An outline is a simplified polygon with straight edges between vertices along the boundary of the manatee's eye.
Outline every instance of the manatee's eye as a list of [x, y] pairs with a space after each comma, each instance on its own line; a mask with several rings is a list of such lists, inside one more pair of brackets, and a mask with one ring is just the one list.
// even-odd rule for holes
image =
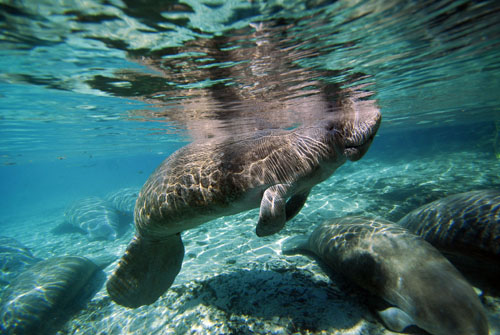
[[334, 129], [335, 131], [336, 126], [335, 122], [331, 120], [325, 122], [325, 129], [329, 132], [333, 131]]

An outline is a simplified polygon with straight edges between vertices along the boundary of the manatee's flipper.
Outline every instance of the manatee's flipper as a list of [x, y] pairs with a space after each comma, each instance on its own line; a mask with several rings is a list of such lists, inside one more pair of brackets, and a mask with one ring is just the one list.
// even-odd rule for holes
[[180, 233], [163, 238], [161, 241], [153, 241], [142, 238], [135, 237], [129, 244], [125, 253], [119, 262], [117, 267], [106, 284], [108, 293], [112, 299], [118, 304], [128, 307], [133, 308], [154, 303], [171, 285], [180, 271], [184, 254], [184, 248]]
[[302, 253], [306, 253], [309, 251], [308, 246], [308, 237], [306, 236], [295, 236], [293, 237], [287, 238], [283, 243], [281, 248], [282, 254], [287, 255], [292, 255]]
[[284, 227], [286, 220], [286, 213], [285, 209], [286, 203], [286, 196], [289, 186], [285, 184], [278, 184], [268, 188], [264, 193], [261, 201], [259, 219], [256, 229], [257, 236], [261, 237], [271, 235], [279, 231]]
[[377, 313], [387, 328], [392, 331], [401, 332], [406, 328], [415, 324], [414, 320], [410, 316], [400, 309], [396, 307], [391, 307]]
[[286, 221], [288, 221], [298, 214], [304, 205], [310, 192], [310, 189], [305, 192], [293, 195], [286, 203], [286, 209], [285, 207], [286, 215]]

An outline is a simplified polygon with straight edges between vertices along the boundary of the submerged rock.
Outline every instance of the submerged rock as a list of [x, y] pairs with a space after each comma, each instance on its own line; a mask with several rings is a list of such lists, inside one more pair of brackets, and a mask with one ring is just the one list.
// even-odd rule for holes
[[92, 281], [98, 270], [98, 266], [91, 261], [83, 257], [69, 256], [63, 256], [41, 261], [22, 272], [3, 294], [0, 312], [0, 327], [1, 333], [6, 335], [17, 334], [27, 335], [52, 333], [60, 324], [65, 322], [74, 311], [81, 307], [82, 303], [95, 289], [98, 282], [103, 283], [104, 278]]

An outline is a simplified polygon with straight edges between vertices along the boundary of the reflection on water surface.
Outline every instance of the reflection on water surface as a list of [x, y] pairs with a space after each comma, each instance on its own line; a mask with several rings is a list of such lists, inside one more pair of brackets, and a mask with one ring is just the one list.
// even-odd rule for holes
[[[323, 119], [356, 121], [379, 108], [384, 119], [368, 154], [358, 162], [341, 166], [333, 177], [313, 188], [303, 209], [278, 235], [263, 239], [255, 237], [256, 211], [221, 218], [183, 233], [186, 249], [183, 268], [172, 288], [153, 306], [131, 311], [113, 304], [103, 289], [63, 327], [66, 333], [106, 334], [139, 333], [145, 329], [153, 333], [275, 333], [388, 334], [388, 330], [372, 317], [365, 294], [355, 294], [327, 276], [317, 264], [304, 257], [289, 259], [280, 256], [281, 242], [286, 237], [309, 233], [316, 224], [331, 218], [353, 215], [384, 218], [396, 222], [416, 208], [458, 193], [499, 187], [500, 36], [499, 1], [248, 1], [60, 0], [16, 1], [0, 0], [0, 192], [3, 196], [0, 217], [1, 232], [21, 245], [11, 249], [19, 258], [6, 254], [6, 264], [17, 265], [0, 278], [3, 286], [33, 260], [68, 254], [89, 256], [120, 255], [133, 234], [132, 222], [123, 222], [116, 240], [90, 240], [81, 228], [55, 235], [69, 206], [95, 196], [129, 208], [130, 202], [120, 200], [125, 188], [137, 190], [163, 159], [192, 140], [223, 142], [228, 138], [239, 139], [298, 127]], [[499, 334], [500, 325], [498, 297], [483, 296], [492, 334]], [[90, 217], [77, 223], [94, 222], [95, 212], [84, 210]], [[109, 277], [112, 266], [104, 270]]]
[[[35, 8], [27, 2], [2, 3], [3, 46], [19, 57], [11, 62], [2, 75], [4, 82], [33, 84], [58, 89], [131, 98], [149, 103], [148, 109], [129, 108], [128, 113], [110, 110], [95, 117], [105, 120], [115, 113], [121, 118], [154, 121], [156, 125], [148, 127], [155, 133], [172, 132], [172, 125], [178, 129], [190, 128], [194, 138], [215, 136], [206, 129], [216, 129], [223, 133], [269, 127], [291, 127], [344, 105], [353, 92], [345, 88], [371, 84], [362, 90], [375, 92], [384, 113], [385, 124], [392, 129], [417, 125], [421, 127], [463, 123], [472, 118], [476, 121], [491, 120], [494, 116], [498, 84], [497, 61], [500, 29], [495, 19], [500, 7], [496, 2], [440, 1], [405, 2], [392, 0], [372, 2], [338, 1], [275, 2], [243, 1], [239, 2], [171, 1], [159, 5], [154, 1], [114, 1], [109, 3], [66, 1], [57, 6], [41, 0]], [[96, 111], [80, 109], [77, 113], [64, 113], [73, 122]], [[27, 116], [7, 113], [8, 120]], [[53, 114], [43, 118], [56, 122], [60, 118]]]

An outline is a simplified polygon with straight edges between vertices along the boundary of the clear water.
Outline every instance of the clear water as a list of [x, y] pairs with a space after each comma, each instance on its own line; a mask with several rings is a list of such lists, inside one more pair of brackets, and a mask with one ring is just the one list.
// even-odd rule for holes
[[[169, 1], [12, 1], [0, 0], [0, 223], [2, 234], [15, 238], [41, 259], [63, 254], [88, 256], [121, 255], [133, 232], [131, 227], [114, 241], [93, 241], [78, 233], [56, 235], [50, 231], [64, 221], [67, 207], [90, 196], [102, 197], [126, 187], [139, 188], [163, 158], [191, 141], [270, 128], [291, 128], [316, 118], [324, 105], [318, 92], [329, 89], [329, 100], [342, 90], [360, 89], [378, 104], [384, 119], [372, 146], [362, 161], [344, 164], [329, 180], [315, 187], [305, 207], [279, 234], [259, 240], [254, 233], [258, 210], [218, 219], [184, 233], [186, 252], [183, 268], [172, 288], [157, 304], [134, 311], [116, 306], [101, 289], [83, 310], [71, 317], [62, 332], [74, 334], [122, 334], [133, 331], [146, 334], [201, 333], [318, 333], [387, 334], [391, 333], [370, 315], [361, 295], [354, 298], [334, 286], [317, 264], [304, 257], [286, 258], [278, 252], [285, 237], [308, 232], [323, 219], [353, 214], [372, 215], [396, 221], [420, 205], [456, 193], [500, 186], [500, 3], [496, 1]], [[499, 306], [492, 301], [489, 311], [491, 333], [498, 333]], [[293, 285], [298, 286], [308, 302], [293, 299]]]

